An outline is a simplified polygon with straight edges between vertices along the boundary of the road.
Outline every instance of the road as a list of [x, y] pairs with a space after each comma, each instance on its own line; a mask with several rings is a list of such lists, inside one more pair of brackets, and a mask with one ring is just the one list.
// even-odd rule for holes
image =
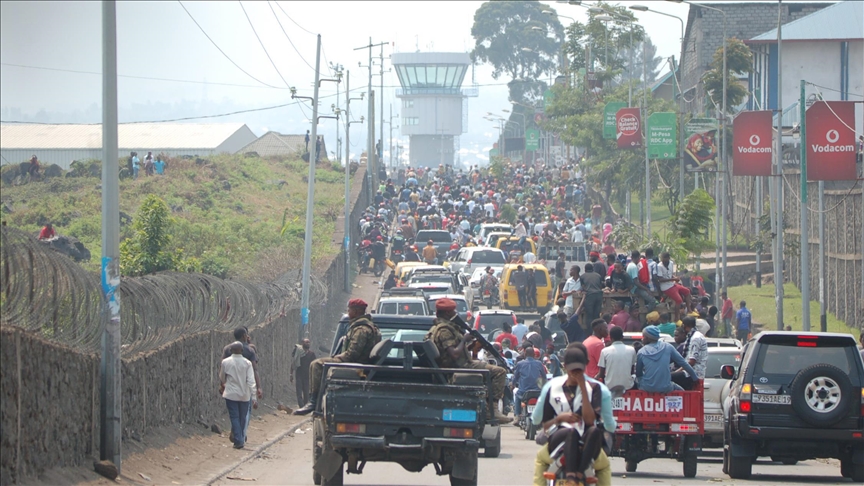
[[[810, 485], [853, 484], [848, 480], [840, 478], [838, 461], [807, 461], [794, 466], [785, 466], [763, 460], [754, 465], [752, 478], [748, 481], [734, 481], [722, 473], [719, 451], [710, 451], [711, 457], [700, 458], [697, 477], [689, 479], [683, 478], [681, 464], [671, 460], [654, 459], [640, 463], [637, 473], [624, 473], [624, 460], [616, 457], [612, 461], [614, 485], [703, 485], [707, 483], [722, 485], [752, 484], [757, 485]], [[287, 437], [269, 449], [260, 457], [244, 464], [228, 474], [229, 478], [242, 478], [260, 485], [312, 485], [311, 448], [311, 426], [292, 437]], [[479, 458], [479, 485], [528, 485], [532, 483], [533, 465], [537, 447], [532, 441], [525, 440], [521, 430], [512, 426], [504, 426], [502, 430], [502, 454], [496, 459]], [[362, 475], [345, 475], [345, 485], [449, 485], [448, 477], [435, 475], [434, 467], [428, 465], [421, 473], [409, 473], [394, 463], [368, 463]], [[241, 482], [224, 478], [215, 484], [235, 486]]]

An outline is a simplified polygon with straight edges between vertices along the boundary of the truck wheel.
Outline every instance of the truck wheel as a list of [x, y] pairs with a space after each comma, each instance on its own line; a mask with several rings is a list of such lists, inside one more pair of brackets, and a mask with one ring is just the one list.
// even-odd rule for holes
[[317, 433], [318, 428], [316, 423], [313, 423], [313, 482], [315, 486], [320, 486], [322, 481], [320, 474], [314, 470], [314, 467], [317, 463], [320, 457], [321, 453], [321, 448], [318, 444], [321, 440]]
[[696, 454], [688, 454], [684, 457], [683, 464], [683, 471], [684, 477], [688, 478], [692, 478], [696, 476], [697, 472], [697, 467], [698, 463]]
[[729, 450], [728, 465], [728, 475], [733, 479], [749, 479], [752, 471], [752, 461], [751, 457], [737, 457], [731, 454]]
[[[490, 441], [486, 441], [484, 449], [484, 457], [489, 458], [495, 458], [499, 456], [501, 451], [501, 437], [500, 426], [497, 435], [496, 433], [496, 438]], [[476, 478], [475, 483], [476, 485]], [[452, 484], [452, 478], [451, 481]]]
[[851, 472], [850, 476], [853, 482], [859, 483], [864, 483], [864, 465], [860, 464], [851, 464]]
[[450, 482], [451, 486], [477, 486], [478, 482], [477, 481], [477, 476], [475, 472], [475, 477], [471, 479], [467, 479], [457, 478], [451, 475], [450, 478]]
[[637, 469], [638, 462], [634, 461], [625, 461], [625, 468], [626, 472], [635, 472]]
[[330, 479], [326, 479], [322, 477], [321, 486], [342, 486], [344, 478], [344, 464], [341, 464], [336, 473]]

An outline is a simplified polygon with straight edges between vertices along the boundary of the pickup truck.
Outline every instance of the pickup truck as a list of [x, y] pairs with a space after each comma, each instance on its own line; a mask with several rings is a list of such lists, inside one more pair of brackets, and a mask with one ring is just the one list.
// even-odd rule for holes
[[[437, 348], [423, 339], [435, 320], [432, 316], [372, 315], [382, 335], [382, 340], [371, 353], [372, 364], [328, 363], [324, 368], [319, 407], [313, 417], [313, 479], [316, 485], [342, 485], [344, 473], [361, 474], [367, 462], [396, 462], [410, 472], [418, 472], [432, 463], [438, 475], [449, 475], [451, 485], [477, 485], [478, 450], [482, 447], [486, 456], [497, 456], [500, 451], [500, 428], [486, 422], [487, 385], [490, 379], [487, 370], [443, 369], [436, 366]], [[339, 323], [330, 354], [336, 355], [349, 324], [346, 316]]]

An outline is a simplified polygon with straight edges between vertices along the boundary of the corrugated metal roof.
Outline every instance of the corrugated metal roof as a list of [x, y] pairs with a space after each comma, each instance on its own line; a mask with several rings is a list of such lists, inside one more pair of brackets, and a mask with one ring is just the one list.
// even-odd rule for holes
[[[216, 148], [238, 131], [246, 126], [242, 123], [220, 123], [212, 124], [182, 123], [144, 123], [140, 124], [123, 124], [118, 127], [119, 149], [149, 147], [156, 149], [197, 149]], [[59, 125], [1, 124], [0, 129], [0, 147], [6, 149], [97, 149], [102, 147], [102, 125]]]
[[286, 135], [271, 131], [260, 137], [239, 150], [238, 153], [256, 152], [262, 157], [288, 155], [305, 152], [305, 135]]
[[[814, 13], [784, 25], [782, 29], [782, 40], [786, 41], [807, 40], [841, 40], [864, 39], [864, 3], [857, 0], [846, 0], [827, 7]], [[777, 42], [777, 28], [750, 39], [747, 43], [766, 43]]]

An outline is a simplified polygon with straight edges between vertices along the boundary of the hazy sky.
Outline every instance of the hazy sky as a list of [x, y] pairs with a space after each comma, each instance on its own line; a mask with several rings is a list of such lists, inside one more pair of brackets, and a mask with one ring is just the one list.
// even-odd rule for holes
[[[119, 74], [196, 81], [191, 83], [119, 78], [120, 108], [146, 104], [192, 102], [199, 104], [194, 115], [217, 113], [226, 103], [243, 109], [290, 103], [290, 93], [260, 46], [238, 2], [187, 2], [183, 3], [217, 45], [242, 68], [261, 81], [281, 89], [264, 87], [229, 62], [193, 23], [178, 1], [146, 2], [121, 1], [117, 6]], [[304, 95], [312, 95], [313, 69], [315, 58], [315, 35], [302, 29], [322, 34], [322, 71], [326, 61], [343, 64], [351, 73], [351, 87], [365, 89], [369, 72], [356, 64], [368, 62], [368, 50], [354, 51], [369, 42], [392, 42], [383, 53], [414, 51], [470, 51], [474, 44], [470, 33], [474, 13], [482, 2], [467, 1], [307, 2], [272, 2], [276, 17], [267, 2], [246, 1], [242, 4], [285, 81]], [[97, 75], [22, 68], [10, 64], [80, 71], [101, 71], [101, 2], [60, 1], [0, 1], [0, 62], [0, 108], [19, 108], [25, 113], [82, 111], [101, 102], [101, 78]], [[469, 133], [462, 136], [462, 149], [487, 150], [497, 135], [492, 123], [482, 119], [486, 112], [509, 108], [505, 78], [493, 80], [489, 66], [479, 66], [475, 73], [481, 96], [469, 100]], [[308, 126], [309, 108], [292, 107], [211, 121], [244, 121], [259, 135], [268, 129], [301, 134]], [[679, 54], [679, 21], [648, 12], [635, 12], [663, 57]], [[687, 19], [688, 5], [657, 1], [624, 2], [620, 4], [649, 4], [652, 8]], [[585, 21], [586, 8], [544, 1], [561, 14]], [[398, 114], [394, 88], [399, 84], [394, 72], [385, 75], [385, 113], [392, 101]], [[323, 120], [318, 129], [324, 133], [331, 149], [335, 146], [335, 123]], [[352, 153], [363, 147], [364, 129], [354, 124]], [[365, 102], [351, 104], [356, 118], [365, 113]], [[335, 83], [323, 83], [321, 96], [335, 93]], [[335, 97], [321, 99], [322, 112], [329, 112]], [[294, 50], [278, 24], [277, 18], [304, 59]], [[211, 83], [235, 84], [244, 86], [222, 86]], [[121, 122], [131, 120], [121, 112]], [[285, 16], [279, 5], [296, 23]], [[381, 83], [376, 75], [373, 84]]]

